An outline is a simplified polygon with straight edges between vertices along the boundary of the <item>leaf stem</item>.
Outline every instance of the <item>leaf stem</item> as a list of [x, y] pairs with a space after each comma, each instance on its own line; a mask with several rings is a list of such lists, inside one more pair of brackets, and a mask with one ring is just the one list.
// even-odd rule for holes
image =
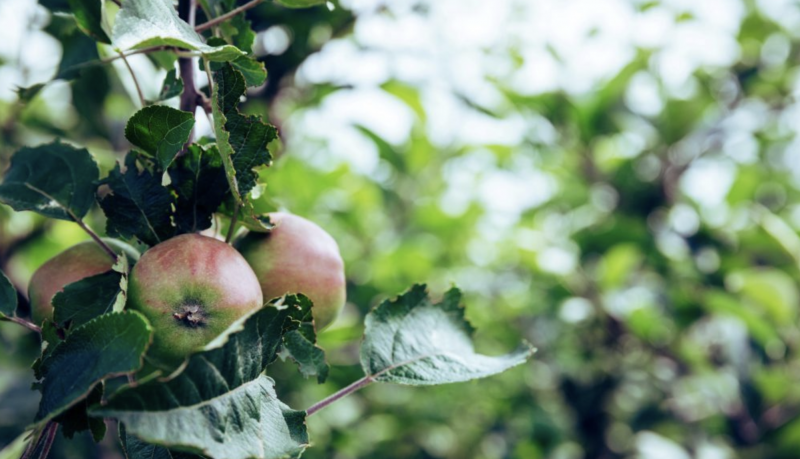
[[212, 19], [194, 28], [196, 32], [202, 32], [221, 23], [226, 21], [231, 18], [241, 13], [258, 5], [264, 1], [262, 0], [251, 0], [251, 1], [229, 12]]
[[104, 251], [116, 262], [117, 258], [117, 254], [90, 228], [70, 210], [68, 208], [68, 213], [79, 226], [98, 244], [99, 244]]
[[122, 59], [129, 72], [130, 73], [138, 94], [142, 107], [145, 107], [147, 104], [142, 91], [140, 85], [136, 76], [125, 55], [120, 50], [119, 53], [121, 59]]
[[12, 317], [6, 316], [5, 319], [11, 322], [16, 323], [34, 332], [41, 334], [41, 328], [33, 323], [18, 317]]
[[37, 434], [31, 441], [20, 459], [31, 459], [35, 456], [37, 458], [47, 458], [55, 438], [58, 428], [58, 424], [50, 420], [45, 426], [41, 433]]
[[235, 232], [235, 228], [237, 223], [240, 209], [240, 205], [237, 201], [234, 207], [234, 211], [226, 237], [225, 243], [230, 243]]
[[371, 376], [365, 376], [328, 397], [313, 405], [306, 410], [308, 416], [312, 415], [323, 408], [340, 399], [374, 382]]

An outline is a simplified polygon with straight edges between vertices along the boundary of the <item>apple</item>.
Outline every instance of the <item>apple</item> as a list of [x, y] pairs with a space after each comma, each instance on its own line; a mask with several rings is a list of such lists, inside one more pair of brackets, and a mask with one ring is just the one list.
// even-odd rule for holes
[[336, 242], [327, 232], [314, 223], [301, 217], [286, 213], [272, 213], [268, 215], [276, 227], [269, 233], [249, 233], [237, 242], [236, 246], [253, 269], [258, 277], [264, 297], [270, 299], [289, 293], [303, 293], [313, 301], [313, 314], [317, 330], [321, 330], [334, 321], [346, 300], [346, 292], [344, 264]]
[[[114, 262], [104, 250], [94, 241], [88, 240], [71, 247], [53, 257], [37, 269], [30, 280], [28, 291], [34, 322], [41, 323], [47, 319], [52, 319], [53, 313], [52, 300], [55, 294], [62, 290], [68, 285], [88, 277], [103, 273], [111, 269]], [[135, 262], [139, 255], [136, 249], [125, 243], [111, 239], [103, 238], [103, 241], [118, 253], [126, 253], [129, 262]]]
[[158, 367], [170, 370], [180, 365], [189, 354], [203, 347], [223, 332], [234, 322], [250, 311], [263, 306], [263, 297], [256, 275], [241, 254], [229, 245], [216, 239], [198, 234], [185, 234], [170, 239], [147, 250], [134, 267], [129, 278], [127, 308], [141, 312], [149, 321], [154, 331], [153, 342], [147, 356], [148, 362]]

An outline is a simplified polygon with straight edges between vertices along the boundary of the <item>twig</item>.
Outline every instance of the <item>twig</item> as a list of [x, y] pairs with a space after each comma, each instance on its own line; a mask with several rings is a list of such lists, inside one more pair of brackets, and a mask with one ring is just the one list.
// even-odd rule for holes
[[146, 107], [147, 103], [143, 94], [141, 88], [134, 72], [127, 59], [125, 55], [120, 51], [119, 54], [125, 65], [130, 73], [137, 91], [142, 107]]
[[225, 243], [230, 243], [233, 236], [235, 232], [235, 229], [238, 218], [240, 208], [240, 204], [237, 202], [234, 206], [234, 211], [226, 237]]
[[321, 409], [338, 400], [370, 384], [374, 381], [371, 376], [366, 376], [363, 378], [358, 380], [346, 387], [328, 397], [313, 405], [306, 410], [308, 416], [312, 415]]
[[202, 32], [221, 23], [226, 21], [231, 18], [237, 15], [258, 5], [264, 1], [262, 0], [251, 0], [251, 1], [229, 12], [212, 19], [194, 28], [196, 32]]
[[68, 212], [73, 219], [94, 241], [101, 246], [102, 249], [116, 262], [117, 258], [117, 254], [90, 228], [70, 210]]
[[7, 317], [3, 320], [7, 320], [11, 322], [16, 323], [28, 329], [37, 333], [41, 334], [41, 328], [33, 323], [18, 317]]

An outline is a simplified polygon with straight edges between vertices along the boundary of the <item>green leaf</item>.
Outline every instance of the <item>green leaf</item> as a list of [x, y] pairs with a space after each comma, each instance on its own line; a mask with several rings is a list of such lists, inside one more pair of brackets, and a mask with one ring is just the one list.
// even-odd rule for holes
[[63, 52], [55, 78], [71, 80], [79, 77], [81, 68], [90, 63], [96, 62], [100, 59], [96, 41], [84, 34], [79, 28], [75, 19], [71, 17], [62, 15], [51, 15], [50, 23], [44, 30], [60, 41]]
[[92, 157], [86, 149], [80, 149], [55, 141], [56, 142], [35, 147], [24, 147], [12, 156], [11, 164], [0, 187], [0, 201], [19, 211], [31, 210], [48, 217], [72, 221], [83, 218], [89, 210], [94, 200], [99, 170]]
[[36, 425], [42, 425], [70, 408], [85, 398], [100, 381], [110, 377], [133, 373], [141, 367], [143, 356], [151, 340], [151, 329], [145, 318], [135, 311], [105, 314], [74, 330], [41, 364], [39, 369], [43, 378], [42, 387], [42, 397], [36, 417]]
[[[306, 413], [291, 410], [276, 398], [273, 381], [261, 373], [275, 358], [287, 317], [300, 311], [296, 297], [286, 297], [283, 302], [266, 306], [239, 320], [203, 350], [191, 356], [182, 370], [162, 380], [151, 380], [121, 391], [111, 398], [106, 405], [95, 407], [93, 416], [114, 417], [124, 423], [128, 432], [148, 443], [217, 458], [236, 459], [258, 458], [266, 459], [300, 455], [308, 442], [304, 421]], [[169, 428], [180, 424], [180, 429]]]
[[68, 285], [54, 296], [52, 302], [54, 310], [54, 320], [59, 326], [74, 329], [99, 316], [115, 310], [115, 305], [125, 300], [125, 293], [122, 288], [123, 278], [123, 273], [113, 270], [104, 273], [88, 277]]
[[157, 101], [164, 101], [180, 95], [183, 91], [184, 87], [183, 81], [177, 76], [177, 71], [173, 68], [167, 72], [159, 95]]
[[293, 8], [306, 8], [323, 4], [327, 3], [327, 0], [276, 0], [277, 3], [286, 7]]
[[174, 200], [168, 189], [161, 185], [161, 179], [146, 168], [139, 172], [136, 162], [136, 155], [129, 154], [126, 160], [126, 170], [123, 174], [118, 163], [102, 183], [107, 184], [111, 190], [111, 194], [107, 195], [99, 203], [107, 218], [106, 233], [112, 237], [137, 238], [145, 244], [154, 245], [172, 236], [175, 230], [170, 217]]
[[251, 87], [261, 86], [266, 81], [267, 73], [263, 62], [257, 61], [256, 59], [246, 56], [242, 56], [231, 62], [231, 65], [242, 74], [245, 80], [246, 86]]
[[218, 150], [213, 146], [206, 149], [198, 145], [190, 145], [186, 154], [177, 159], [169, 171], [172, 182], [172, 186], [177, 196], [174, 218], [178, 233], [188, 233], [201, 231], [210, 227], [212, 223], [213, 214], [223, 202], [229, 190], [225, 173]]
[[253, 169], [260, 166], [270, 165], [272, 157], [266, 145], [277, 137], [277, 131], [275, 127], [262, 122], [259, 117], [242, 115], [238, 110], [239, 99], [244, 95], [246, 86], [243, 75], [226, 62], [213, 72], [214, 85], [212, 99], [212, 105], [217, 143], [234, 197], [240, 206], [248, 193], [257, 183], [258, 175]]
[[300, 308], [289, 318], [289, 322], [283, 337], [281, 356], [283, 359], [290, 358], [296, 362], [302, 375], [307, 378], [315, 375], [319, 384], [325, 383], [329, 370], [329, 366], [325, 359], [325, 352], [316, 345], [316, 333], [313, 321], [311, 300], [303, 295], [297, 295], [296, 300]]
[[16, 311], [18, 304], [18, 299], [16, 290], [11, 282], [1, 269], [0, 272], [0, 318], [5, 317], [13, 317], [16, 315]]
[[47, 320], [42, 323], [42, 342], [44, 346], [41, 356], [33, 363], [32, 367], [36, 379], [42, 379], [41, 367], [42, 363], [50, 356], [57, 346], [63, 342], [63, 332], [59, 330], [53, 321]]
[[103, 7], [104, 0], [68, 0], [70, 10], [73, 14], [80, 29], [85, 33], [96, 40], [108, 44], [112, 42], [102, 27]]
[[165, 106], [155, 105], [143, 108], [133, 115], [128, 122], [125, 129], [125, 136], [133, 144], [140, 148], [146, 153], [155, 157], [162, 170], [166, 170], [188, 140], [194, 126], [195, 121], [194, 114]]
[[432, 303], [424, 285], [416, 285], [396, 299], [385, 301], [368, 314], [365, 320], [365, 331], [360, 353], [362, 366], [367, 376], [377, 381], [414, 385], [432, 385], [466, 381], [496, 374], [523, 363], [533, 354], [534, 350], [527, 342], [508, 355], [493, 357], [475, 353], [471, 337], [473, 330], [464, 317], [464, 310], [459, 304], [461, 297], [460, 291], [454, 288], [448, 291], [440, 303]]
[[179, 452], [174, 452], [162, 447], [149, 444], [143, 442], [136, 437], [127, 433], [123, 423], [119, 423], [119, 432], [120, 442], [126, 459], [194, 459], [198, 458], [202, 459], [202, 456]]
[[88, 407], [101, 402], [104, 389], [103, 384], [98, 384], [87, 397], [56, 418], [55, 421], [61, 424], [63, 435], [67, 438], [73, 438], [75, 434], [85, 431], [90, 431], [95, 442], [99, 443], [104, 438], [106, 431], [106, 425], [102, 419], [88, 417], [87, 411]]
[[205, 58], [214, 61], [224, 61], [233, 60], [245, 53], [232, 45], [214, 46], [207, 45], [188, 23], [179, 18], [177, 12], [170, 2], [165, 0], [125, 0], [121, 9], [117, 16], [112, 32], [112, 41], [117, 48], [122, 51], [157, 46], [172, 46], [200, 52]]

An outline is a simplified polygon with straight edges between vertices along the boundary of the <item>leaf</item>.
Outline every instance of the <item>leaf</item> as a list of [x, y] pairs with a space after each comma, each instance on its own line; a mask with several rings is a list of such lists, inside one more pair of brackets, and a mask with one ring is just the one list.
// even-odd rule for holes
[[90, 431], [95, 442], [98, 443], [104, 438], [106, 431], [106, 427], [104, 419], [92, 418], [87, 415], [87, 411], [88, 407], [101, 402], [104, 389], [103, 384], [98, 384], [87, 397], [57, 417], [55, 421], [62, 425], [62, 432], [65, 437], [71, 439], [77, 433], [85, 431]]
[[396, 299], [385, 301], [368, 314], [365, 320], [365, 331], [360, 353], [362, 366], [367, 376], [377, 381], [414, 385], [431, 385], [466, 381], [496, 374], [523, 363], [533, 354], [534, 349], [526, 343], [510, 354], [496, 357], [485, 356], [475, 353], [471, 337], [473, 330], [464, 317], [464, 310], [459, 305], [461, 294], [459, 290], [454, 288], [448, 291], [440, 303], [432, 303], [424, 285], [416, 285]]
[[[275, 358], [287, 317], [299, 311], [296, 297], [287, 297], [280, 303], [267, 305], [238, 321], [203, 350], [191, 356], [183, 369], [162, 380], [151, 380], [121, 391], [109, 400], [107, 404], [94, 409], [92, 415], [116, 418], [125, 424], [127, 431], [145, 442], [169, 448], [175, 448], [215, 458], [236, 459], [256, 458], [266, 459], [300, 455], [308, 441], [303, 412], [291, 410], [276, 398], [272, 380], [261, 373]], [[180, 429], [170, 428], [180, 424]]]
[[213, 72], [214, 83], [212, 98], [212, 105], [217, 143], [231, 188], [237, 202], [241, 205], [249, 191], [256, 185], [258, 175], [253, 169], [259, 166], [270, 165], [272, 157], [266, 147], [268, 143], [277, 137], [277, 131], [275, 127], [262, 122], [259, 117], [242, 115], [238, 110], [239, 98], [245, 94], [245, 80], [241, 73], [226, 62]]
[[314, 326], [312, 314], [312, 301], [303, 295], [297, 295], [297, 299], [300, 309], [289, 318], [289, 324], [283, 336], [281, 358], [290, 358], [296, 362], [302, 375], [306, 378], [316, 376], [319, 384], [325, 383], [329, 370], [329, 366], [325, 359], [325, 352], [316, 345], [316, 332]]
[[85, 398], [100, 381], [110, 377], [133, 373], [141, 367], [143, 356], [151, 341], [151, 329], [145, 318], [134, 310], [103, 315], [74, 330], [41, 364], [39, 370], [43, 378], [42, 387], [42, 397], [35, 420], [37, 425], [41, 425], [54, 418]]
[[163, 101], [178, 96], [183, 92], [184, 86], [183, 81], [177, 76], [177, 71], [173, 68], [167, 72], [159, 95], [157, 101]]
[[245, 80], [246, 86], [251, 87], [261, 86], [266, 80], [267, 76], [267, 72], [265, 68], [264, 63], [248, 56], [242, 56], [231, 62], [231, 65], [242, 74]]
[[19, 211], [31, 210], [47, 217], [72, 221], [83, 218], [89, 210], [93, 202], [96, 189], [95, 182], [99, 175], [98, 167], [86, 149], [78, 149], [57, 141], [35, 147], [23, 147], [12, 156], [11, 164], [0, 187], [0, 201]]
[[112, 192], [99, 202], [107, 218], [106, 233], [112, 237], [137, 238], [144, 243], [152, 246], [172, 236], [175, 232], [170, 217], [174, 200], [168, 189], [162, 186], [160, 179], [145, 167], [140, 173], [136, 164], [135, 155], [129, 154], [126, 160], [126, 170], [123, 174], [118, 163], [108, 177], [101, 182], [109, 186]]
[[324, 4], [329, 0], [276, 0], [277, 3], [286, 7], [293, 8], [306, 8], [323, 4]]
[[54, 320], [59, 326], [74, 329], [91, 320], [101, 315], [114, 311], [114, 307], [119, 301], [120, 297], [124, 298], [125, 293], [122, 289], [123, 274], [114, 270], [110, 270], [104, 273], [88, 277], [68, 285], [54, 296], [52, 302], [54, 310]]
[[193, 455], [193, 454], [171, 451], [165, 448], [145, 443], [132, 435], [128, 434], [123, 424], [119, 423], [119, 432], [120, 442], [126, 459], [193, 459], [198, 458], [202, 459], [202, 456]]
[[80, 68], [90, 63], [97, 62], [100, 58], [95, 40], [85, 35], [79, 28], [75, 19], [71, 17], [62, 15], [51, 15], [50, 23], [44, 30], [54, 36], [61, 44], [63, 52], [55, 78], [71, 80], [79, 77], [81, 73]]
[[214, 61], [225, 61], [232, 60], [245, 53], [232, 45], [214, 46], [207, 45], [188, 23], [179, 18], [177, 12], [170, 2], [165, 0], [125, 0], [121, 9], [117, 16], [112, 32], [112, 41], [117, 48], [122, 51], [157, 46], [172, 46], [200, 52], [205, 58]]
[[112, 42], [102, 27], [103, 7], [103, 0], [68, 0], [70, 10], [75, 17], [77, 23], [82, 31], [97, 41], [108, 44]]
[[178, 233], [190, 233], [204, 230], [211, 226], [213, 214], [223, 202], [228, 192], [229, 188], [218, 150], [213, 146], [206, 149], [198, 145], [190, 145], [186, 154], [180, 157], [169, 170], [173, 188], [177, 195], [174, 218]]
[[188, 140], [194, 126], [195, 121], [194, 114], [165, 106], [155, 105], [145, 107], [133, 115], [128, 122], [125, 129], [125, 136], [133, 144], [140, 148], [146, 153], [155, 157], [162, 170], [166, 170]]
[[13, 317], [16, 315], [16, 311], [18, 304], [18, 299], [16, 290], [11, 282], [2, 270], [0, 270], [0, 319], [4, 317]]

